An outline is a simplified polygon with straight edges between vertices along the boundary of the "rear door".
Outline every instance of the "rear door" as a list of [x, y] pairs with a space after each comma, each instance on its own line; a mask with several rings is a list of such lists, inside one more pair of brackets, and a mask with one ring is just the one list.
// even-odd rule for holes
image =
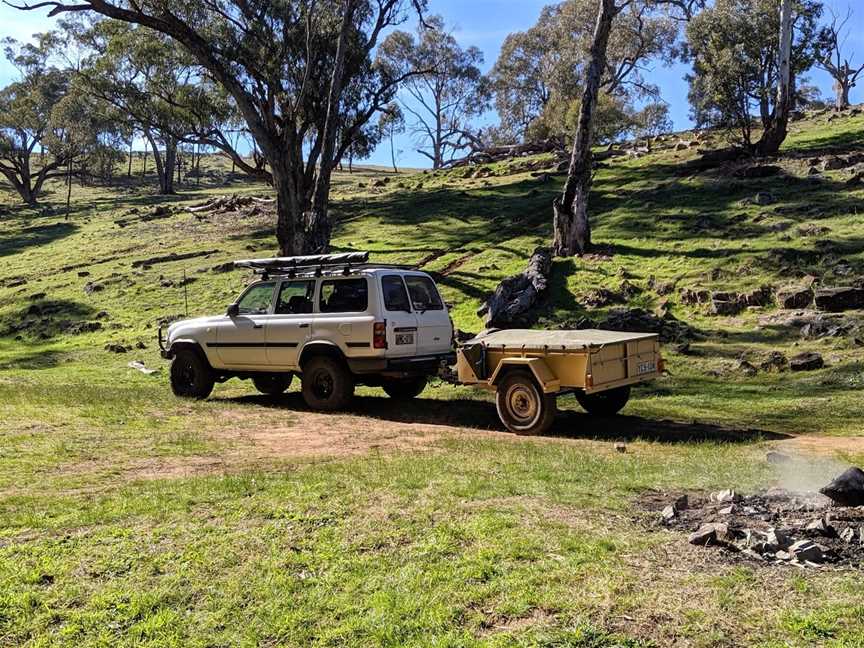
[[434, 282], [427, 274], [405, 274], [404, 279], [417, 320], [418, 334], [416, 354], [421, 355], [440, 354], [450, 352], [452, 345], [452, 324], [447, 310]]
[[227, 368], [258, 367], [266, 367], [268, 362], [266, 351], [266, 326], [271, 316], [270, 314], [276, 282], [268, 281], [252, 285], [238, 300], [239, 314], [219, 324], [217, 330], [216, 341], [208, 346], [215, 346], [220, 359]]
[[381, 276], [381, 291], [387, 328], [388, 351], [386, 355], [390, 357], [398, 357], [413, 356], [417, 354], [418, 329], [417, 318], [413, 312], [407, 290], [402, 276], [397, 274], [389, 274]]
[[373, 342], [373, 328], [374, 316], [370, 313], [369, 280], [365, 275], [359, 277], [327, 278], [320, 280], [318, 299], [318, 308], [312, 320], [312, 340], [322, 340], [338, 344], [347, 357], [361, 357], [369, 355]]
[[299, 350], [310, 336], [315, 286], [315, 280], [286, 280], [280, 284], [273, 312], [266, 326], [267, 357], [270, 365], [279, 368], [296, 368]]

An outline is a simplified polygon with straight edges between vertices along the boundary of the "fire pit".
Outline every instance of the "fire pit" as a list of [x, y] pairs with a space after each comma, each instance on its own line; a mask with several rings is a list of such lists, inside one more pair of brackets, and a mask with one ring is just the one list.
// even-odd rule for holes
[[864, 563], [864, 506], [849, 506], [855, 503], [864, 504], [864, 472], [856, 468], [845, 472], [818, 493], [813, 492], [801, 493], [775, 488], [755, 494], [743, 495], [731, 490], [705, 494], [652, 495], [644, 499], [646, 508], [660, 514], [655, 518], [657, 525], [687, 533], [690, 544], [717, 548], [731, 557], [769, 564], [808, 567], [835, 565], [861, 567]]

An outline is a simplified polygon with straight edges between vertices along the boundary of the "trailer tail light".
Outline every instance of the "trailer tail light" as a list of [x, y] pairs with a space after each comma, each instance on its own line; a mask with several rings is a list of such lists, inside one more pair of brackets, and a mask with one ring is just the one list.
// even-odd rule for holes
[[586, 375], [586, 387], [591, 388], [594, 386], [593, 375], [589, 373], [589, 374]]
[[382, 322], [375, 322], [373, 325], [373, 348], [378, 349], [386, 349], [388, 348], [386, 336], [386, 320]]

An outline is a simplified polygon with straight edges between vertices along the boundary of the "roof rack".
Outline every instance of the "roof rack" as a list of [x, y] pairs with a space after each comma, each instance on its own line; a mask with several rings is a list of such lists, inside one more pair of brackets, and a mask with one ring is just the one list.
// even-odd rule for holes
[[266, 280], [270, 275], [294, 277], [299, 276], [327, 276], [348, 275], [359, 270], [378, 268], [411, 269], [415, 266], [388, 264], [368, 263], [369, 252], [352, 252], [346, 253], [242, 260], [234, 261], [234, 268], [249, 268]]

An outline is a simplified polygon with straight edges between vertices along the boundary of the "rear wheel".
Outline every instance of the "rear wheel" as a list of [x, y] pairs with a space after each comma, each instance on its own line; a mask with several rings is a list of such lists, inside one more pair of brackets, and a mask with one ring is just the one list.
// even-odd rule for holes
[[383, 390], [392, 398], [399, 400], [410, 400], [416, 397], [424, 390], [427, 385], [427, 377], [423, 376], [400, 379], [392, 379], [384, 381], [382, 385]]
[[617, 414], [627, 403], [631, 394], [630, 386], [624, 386], [592, 394], [587, 394], [577, 391], [575, 395], [578, 402], [585, 410], [591, 414], [602, 416], [611, 416]]
[[252, 381], [256, 389], [263, 394], [267, 395], [274, 396], [284, 393], [290, 387], [293, 377], [291, 373], [275, 373], [271, 374], [261, 374], [253, 376]]
[[552, 426], [556, 412], [556, 400], [554, 395], [544, 394], [530, 372], [522, 370], [509, 371], [497, 386], [496, 397], [496, 406], [500, 419], [507, 429], [517, 434], [526, 435], [542, 434]]
[[315, 356], [304, 365], [302, 377], [302, 394], [305, 402], [310, 408], [325, 411], [331, 411], [343, 409], [348, 406], [354, 391], [354, 381], [353, 376], [347, 366], [341, 360], [328, 356]]
[[175, 354], [170, 367], [170, 380], [173, 393], [178, 397], [199, 399], [206, 399], [212, 391], [215, 380], [213, 372], [206, 360], [198, 353], [191, 349], [181, 349]]

